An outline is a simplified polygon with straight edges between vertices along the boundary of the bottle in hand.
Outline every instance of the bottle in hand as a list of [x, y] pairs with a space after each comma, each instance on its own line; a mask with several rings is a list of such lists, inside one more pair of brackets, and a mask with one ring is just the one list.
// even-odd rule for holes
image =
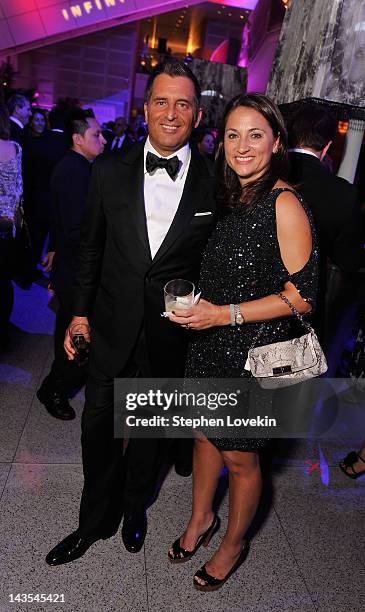
[[72, 345], [76, 352], [75, 355], [75, 362], [79, 367], [83, 366], [87, 364], [90, 350], [90, 338], [89, 329], [87, 325], [83, 324], [76, 324], [70, 328], [70, 333]]

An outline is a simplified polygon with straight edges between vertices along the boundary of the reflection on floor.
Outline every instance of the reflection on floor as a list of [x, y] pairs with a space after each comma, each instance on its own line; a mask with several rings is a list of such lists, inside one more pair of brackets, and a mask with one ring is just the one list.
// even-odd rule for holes
[[[196, 592], [192, 586], [192, 576], [213, 550], [219, 536], [213, 539], [208, 549], [202, 548], [190, 563], [172, 567], [167, 560], [167, 548], [183, 529], [189, 515], [191, 482], [170, 471], [155, 504], [149, 509], [149, 529], [144, 548], [139, 554], [131, 555], [124, 550], [120, 534], [109, 540], [96, 543], [83, 558], [74, 563], [58, 568], [49, 568], [44, 562], [44, 556], [52, 546], [76, 526], [82, 479], [80, 444], [80, 418], [83, 399], [81, 393], [71, 401], [79, 416], [74, 422], [61, 422], [50, 417], [36, 399], [35, 391], [49, 367], [52, 355], [52, 330], [54, 315], [47, 305], [49, 296], [44, 288], [34, 284], [31, 291], [16, 290], [11, 347], [0, 359], [1, 396], [0, 401], [0, 521], [1, 577], [0, 612], [23, 610], [55, 610], [55, 603], [10, 603], [10, 595], [21, 593], [64, 594], [64, 603], [57, 603], [58, 608], [72, 612], [150, 611], [235, 612], [297, 611], [359, 612], [365, 609], [364, 537], [365, 533], [365, 478], [355, 481], [346, 478], [337, 467], [338, 460], [360, 440], [331, 442], [297, 441], [276, 444], [275, 456], [267, 475], [263, 508], [256, 521], [250, 555], [241, 570], [218, 592], [207, 594]], [[220, 509], [223, 525], [227, 518], [227, 499], [223, 498]]]

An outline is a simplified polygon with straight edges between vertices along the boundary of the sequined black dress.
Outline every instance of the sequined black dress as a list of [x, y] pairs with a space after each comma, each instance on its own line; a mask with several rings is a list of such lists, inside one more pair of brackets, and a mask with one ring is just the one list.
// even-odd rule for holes
[[[200, 280], [200, 288], [203, 298], [217, 305], [250, 301], [281, 291], [285, 282], [291, 281], [304, 298], [314, 306], [317, 292], [317, 271], [318, 253], [312, 217], [309, 210], [299, 196], [295, 194], [301, 202], [308, 216], [312, 231], [312, 251], [309, 259], [302, 270], [290, 275], [281, 258], [276, 225], [276, 200], [279, 194], [286, 189], [273, 190], [258, 203], [253, 210], [246, 214], [239, 211], [233, 211], [219, 221], [209, 240], [203, 255]], [[244, 370], [248, 351], [262, 323], [247, 323], [241, 326], [228, 326], [216, 327], [194, 333], [189, 350], [186, 372], [187, 378], [232, 378], [251, 377], [251, 373]], [[264, 330], [256, 346], [284, 340], [298, 334], [293, 334], [293, 321], [290, 317], [265, 322]], [[267, 439], [259, 438], [246, 439], [210, 438], [213, 443], [221, 450], [257, 451], [266, 444]]]

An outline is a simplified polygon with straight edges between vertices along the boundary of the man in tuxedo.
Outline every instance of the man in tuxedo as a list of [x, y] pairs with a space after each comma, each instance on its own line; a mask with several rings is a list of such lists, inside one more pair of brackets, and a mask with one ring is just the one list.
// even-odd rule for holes
[[10, 117], [11, 133], [11, 139], [22, 146], [23, 144], [23, 128], [28, 124], [31, 114], [30, 102], [23, 94], [15, 93], [8, 99], [8, 108]]
[[[328, 346], [332, 342], [339, 320], [346, 304], [353, 295], [354, 276], [361, 265], [362, 255], [362, 239], [360, 211], [357, 189], [344, 179], [333, 175], [323, 162], [329, 148], [336, 135], [337, 123], [328, 110], [314, 103], [304, 103], [289, 122], [289, 135], [290, 147], [289, 152], [290, 168], [289, 181], [297, 188], [312, 211], [318, 233], [320, 257], [319, 291], [316, 311], [314, 315], [314, 324], [322, 340]], [[330, 308], [325, 309], [326, 291], [334, 288], [327, 286], [327, 274], [328, 262], [336, 266], [342, 289], [336, 292]]]
[[49, 113], [48, 119], [50, 130], [46, 135], [47, 137], [47, 145], [49, 160], [49, 164], [53, 169], [63, 156], [64, 156], [68, 149], [64, 133], [66, 117], [67, 117], [67, 112], [55, 107]]
[[51, 181], [51, 213], [50, 217], [51, 231], [50, 241], [54, 250], [50, 281], [59, 301], [59, 308], [56, 319], [54, 352], [55, 357], [50, 371], [37, 392], [37, 397], [53, 417], [63, 420], [75, 419], [75, 413], [68, 401], [68, 396], [72, 389], [81, 387], [86, 381], [86, 370], [67, 359], [63, 346], [65, 332], [72, 317], [72, 291], [74, 279], [74, 271], [79, 249], [81, 220], [85, 210], [92, 162], [103, 150], [105, 142], [100, 126], [91, 111], [76, 108], [69, 112], [65, 126], [65, 141], [69, 147], [68, 151], [55, 167]]
[[134, 141], [126, 134], [127, 124], [125, 118], [121, 116], [115, 118], [114, 137], [111, 141], [106, 147], [106, 152], [111, 152], [114, 154], [125, 155], [131, 148], [134, 144]]
[[[192, 128], [198, 126], [201, 117], [199, 84], [188, 66], [170, 57], [155, 68], [148, 81], [146, 90], [145, 113], [149, 131], [148, 139], [135, 145], [126, 156], [101, 156], [94, 165], [88, 204], [88, 213], [83, 229], [76, 283], [72, 324], [91, 322], [91, 350], [85, 407], [82, 420], [82, 437], [84, 481], [78, 529], [51, 550], [46, 559], [49, 565], [59, 565], [82, 556], [97, 539], [111, 537], [118, 528], [122, 511], [121, 503], [123, 463], [127, 462], [123, 504], [124, 518], [122, 537], [128, 551], [137, 552], [142, 548], [147, 528], [145, 511], [153, 493], [161, 460], [161, 439], [131, 439], [124, 459], [122, 441], [114, 438], [113, 391], [113, 378], [130, 376], [173, 378], [183, 377], [189, 331], [173, 325], [160, 315], [164, 308], [163, 287], [170, 279], [181, 278], [197, 282], [202, 253], [215, 222], [214, 181], [211, 164], [188, 146]], [[70, 359], [75, 357], [70, 338], [66, 335], [65, 348]]]
[[[55, 120], [58, 116], [57, 109], [50, 111], [49, 120], [51, 130], [44, 132], [40, 137], [34, 137], [29, 133], [24, 140], [23, 157], [24, 209], [30, 232], [32, 245], [32, 255], [29, 259], [24, 283], [29, 285], [42, 274], [37, 266], [41, 258], [46, 238], [49, 233], [51, 200], [50, 183], [52, 174], [55, 167], [66, 152], [67, 148], [63, 132], [63, 121], [62, 129], [58, 127], [54, 128]], [[56, 125], [60, 125], [60, 121], [56, 121]]]

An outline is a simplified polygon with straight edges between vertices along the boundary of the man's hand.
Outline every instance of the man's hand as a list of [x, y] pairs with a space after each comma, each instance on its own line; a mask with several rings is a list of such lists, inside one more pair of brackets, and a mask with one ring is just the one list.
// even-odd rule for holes
[[47, 252], [43, 260], [42, 259], [42, 264], [45, 272], [49, 272], [52, 270], [53, 260], [55, 253], [54, 251], [50, 251], [48, 252]]
[[81, 324], [87, 327], [88, 331], [86, 335], [84, 332], [85, 339], [90, 343], [90, 330], [88, 321], [88, 317], [82, 317], [74, 316], [71, 321], [66, 331], [64, 342], [64, 348], [66, 353], [69, 360], [74, 360], [76, 352], [72, 344], [71, 338], [70, 331], [73, 326]]

